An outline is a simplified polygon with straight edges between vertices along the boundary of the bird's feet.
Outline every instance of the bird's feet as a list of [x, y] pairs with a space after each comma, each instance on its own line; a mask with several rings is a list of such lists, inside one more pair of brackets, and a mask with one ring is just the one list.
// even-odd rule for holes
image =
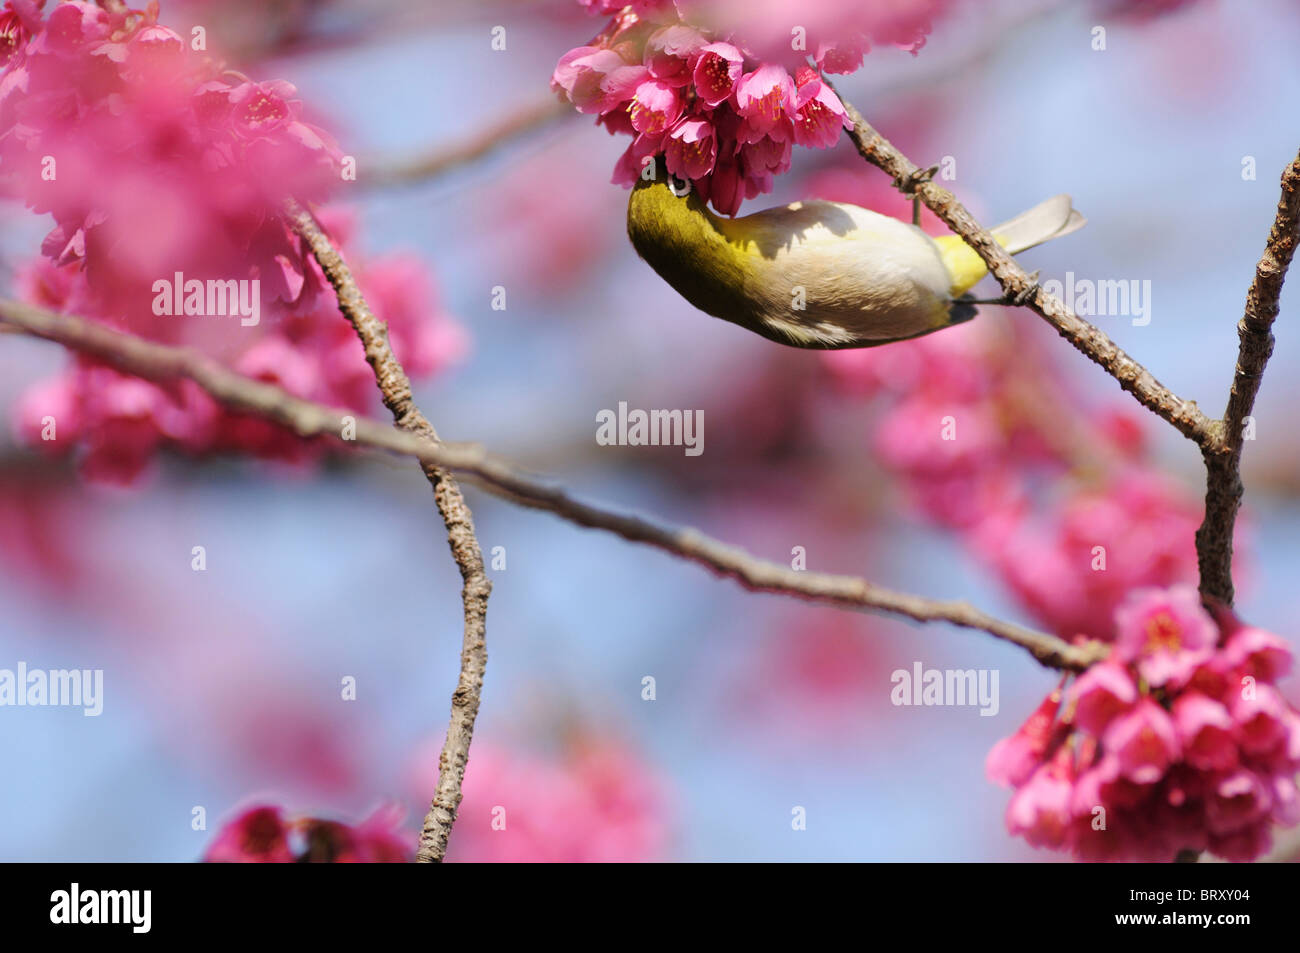
[[920, 184], [930, 181], [939, 170], [940, 166], [936, 164], [926, 168], [918, 168], [900, 180], [899, 187], [904, 194], [912, 195]]
[[1041, 271], [1036, 270], [1028, 276], [1028, 283], [1023, 290], [1015, 294], [1006, 295], [1008, 305], [1022, 306], [1035, 299], [1041, 289], [1038, 279]]
[[899, 189], [904, 194], [912, 197], [913, 209], [912, 224], [919, 227], [920, 223], [921, 207], [921, 202], [915, 191], [919, 185], [925, 182], [931, 181], [932, 177], [939, 171], [940, 166], [936, 164], [924, 169], [918, 169], [901, 179], [899, 183]]
[[965, 303], [977, 305], [1022, 306], [1034, 299], [1041, 289], [1038, 279], [1040, 272], [1036, 271], [1028, 276], [1030, 282], [1021, 292], [1005, 294], [997, 298], [985, 299], [976, 299], [963, 296], [960, 300]]

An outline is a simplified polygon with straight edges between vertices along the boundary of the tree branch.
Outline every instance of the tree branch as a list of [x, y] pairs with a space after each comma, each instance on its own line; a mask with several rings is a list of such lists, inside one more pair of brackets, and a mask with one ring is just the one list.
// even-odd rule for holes
[[[440, 862], [445, 854], [449, 835], [462, 797], [462, 783], [478, 709], [486, 662], [486, 610], [491, 590], [469, 508], [454, 478], [428, 462], [423, 467], [445, 525], [451, 551], [463, 579], [462, 595], [464, 618], [460, 674], [452, 697], [450, 721], [440, 760], [437, 787], [423, 825], [416, 857], [418, 862]], [[413, 400], [411, 383], [389, 345], [387, 326], [373, 315], [343, 258], [309, 212], [291, 200], [287, 208], [290, 224], [306, 243], [335, 290], [341, 312], [351, 321], [363, 345], [383, 400], [398, 428], [436, 442], [437, 433]]]
[[1208, 476], [1205, 515], [1196, 536], [1202, 595], [1231, 606], [1235, 595], [1231, 572], [1235, 521], [1243, 493], [1240, 469], [1246, 418], [1250, 416], [1274, 342], [1271, 328], [1279, 310], [1280, 293], [1300, 235], [1300, 155], [1281, 174], [1281, 193], [1272, 227], [1247, 295], [1244, 315], [1238, 325], [1240, 345], [1233, 383], [1222, 423], [1214, 441], [1202, 449]]
[[1215, 439], [1216, 423], [1205, 416], [1193, 401], [1184, 401], [1159, 382], [1148, 370], [1125, 353], [1103, 331], [1079, 317], [1059, 299], [1036, 286], [1017, 262], [951, 193], [936, 184], [918, 177], [920, 169], [875, 130], [849, 102], [840, 97], [854, 128], [846, 132], [864, 158], [893, 178], [895, 186], [907, 194], [914, 194], [981, 257], [1006, 294], [1012, 296], [1034, 291], [1024, 304], [1053, 326], [1063, 338], [1116, 379], [1122, 388], [1203, 448]]
[[378, 164], [375, 172], [361, 178], [365, 184], [380, 187], [388, 187], [412, 184], [434, 178], [482, 158], [512, 140], [537, 130], [563, 118], [578, 115], [568, 103], [549, 98], [543, 102], [534, 104], [504, 118], [461, 142], [414, 159]]
[[689, 528], [667, 526], [572, 499], [564, 490], [530, 476], [479, 447], [440, 443], [419, 433], [398, 430], [347, 411], [296, 398], [276, 386], [247, 378], [191, 350], [154, 343], [80, 318], [52, 313], [14, 302], [0, 301], [0, 321], [33, 335], [103, 359], [123, 371], [156, 382], [188, 378], [226, 407], [274, 421], [307, 438], [328, 435], [340, 440], [345, 416], [355, 418], [355, 443], [416, 458], [427, 468], [459, 471], [494, 494], [529, 508], [547, 511], [580, 526], [608, 532], [634, 543], [647, 545], [702, 566], [751, 590], [795, 597], [807, 602], [857, 610], [873, 610], [925, 622], [943, 622], [984, 632], [1021, 647], [1047, 667], [1080, 671], [1107, 655], [1108, 647], [1096, 642], [1074, 646], [1054, 636], [993, 617], [961, 601], [931, 599], [893, 591], [856, 577], [798, 571], [764, 560]]

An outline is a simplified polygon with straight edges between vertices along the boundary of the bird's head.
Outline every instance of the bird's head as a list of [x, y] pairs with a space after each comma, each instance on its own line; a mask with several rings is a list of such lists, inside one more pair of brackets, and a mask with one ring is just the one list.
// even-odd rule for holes
[[739, 293], [746, 279], [747, 255], [727, 236], [721, 219], [709, 211], [692, 185], [669, 174], [662, 157], [657, 157], [653, 165], [647, 165], [632, 191], [628, 204], [627, 224], [629, 237], [637, 253], [659, 274], [695, 306], [710, 314], [748, 325], [743, 298]]

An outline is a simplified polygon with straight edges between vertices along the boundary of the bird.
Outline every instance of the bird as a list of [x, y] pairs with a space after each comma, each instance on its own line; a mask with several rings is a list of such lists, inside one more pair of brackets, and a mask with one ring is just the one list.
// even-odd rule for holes
[[[782, 344], [800, 348], [829, 350], [872, 347], [928, 334], [973, 319], [977, 302], [965, 294], [987, 273], [983, 260], [957, 235], [931, 237], [917, 226], [850, 204], [819, 200], [801, 201], [735, 218], [723, 218], [710, 211], [690, 184], [668, 174], [662, 160], [639, 178], [628, 201], [627, 232], [637, 254], [694, 307]], [[1013, 254], [1076, 231], [1087, 222], [1064, 193], [1048, 199], [991, 230], [997, 241]]]

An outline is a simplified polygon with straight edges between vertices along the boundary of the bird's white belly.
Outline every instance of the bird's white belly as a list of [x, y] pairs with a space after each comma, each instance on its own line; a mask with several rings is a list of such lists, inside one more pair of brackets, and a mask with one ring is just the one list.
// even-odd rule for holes
[[780, 211], [779, 230], [757, 240], [758, 257], [748, 290], [764, 322], [799, 339], [812, 335], [834, 341], [861, 340], [891, 340], [931, 330], [947, 321], [950, 279], [937, 245], [917, 227], [859, 208], [831, 203], [799, 203]]

